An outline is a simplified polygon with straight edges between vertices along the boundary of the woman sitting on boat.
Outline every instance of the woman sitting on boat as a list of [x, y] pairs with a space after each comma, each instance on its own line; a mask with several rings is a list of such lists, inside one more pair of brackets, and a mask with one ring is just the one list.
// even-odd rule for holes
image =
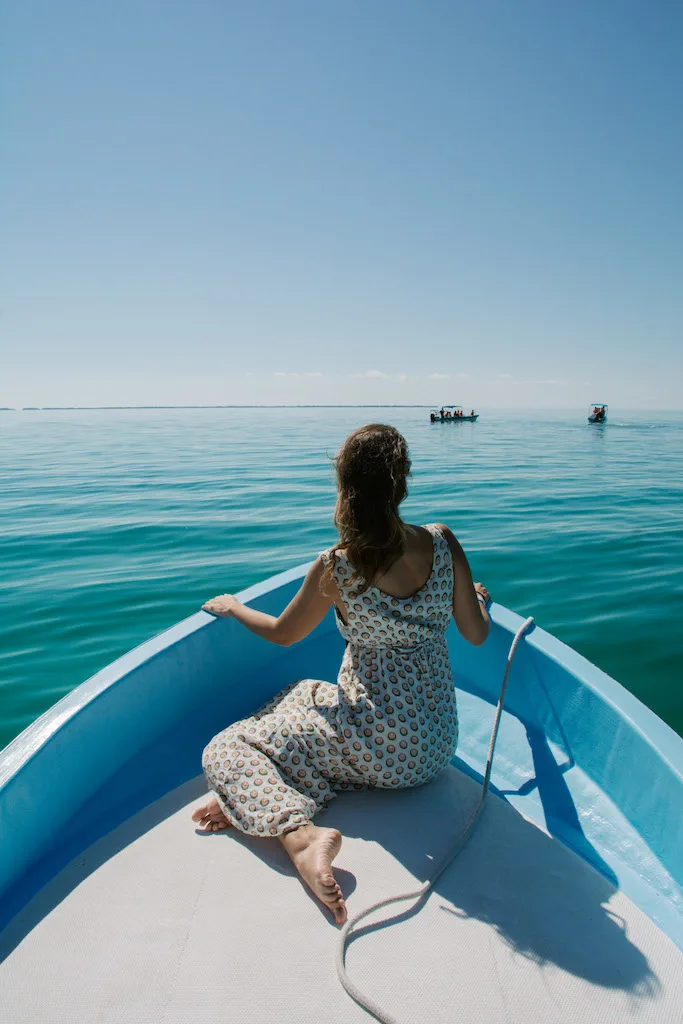
[[307, 678], [289, 685], [248, 718], [230, 726], [210, 741], [203, 754], [203, 770], [214, 795], [191, 816], [207, 831], [233, 826], [251, 836], [279, 838], [302, 878], [340, 924], [347, 918], [344, 898], [330, 868], [341, 846], [342, 835], [334, 828], [316, 826], [312, 819], [341, 791], [366, 787], [393, 788], [417, 786], [430, 781], [453, 759], [458, 737], [457, 707], [445, 632], [452, 616], [465, 639], [478, 646], [488, 637], [487, 589], [474, 583], [464, 551], [446, 525], [411, 526], [401, 519], [398, 508], [406, 496], [410, 462], [405, 439], [393, 427], [374, 424], [360, 428], [347, 439], [336, 459], [338, 497], [334, 516], [340, 539], [316, 558], [296, 596], [277, 618], [244, 606], [231, 594], [210, 599], [202, 608], [217, 616], [232, 616], [262, 638], [286, 646], [305, 638], [334, 606], [338, 627], [347, 644], [336, 683]]

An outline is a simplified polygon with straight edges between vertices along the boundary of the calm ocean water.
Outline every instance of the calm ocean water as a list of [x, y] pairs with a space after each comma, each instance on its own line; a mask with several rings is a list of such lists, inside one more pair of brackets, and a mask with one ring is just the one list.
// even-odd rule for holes
[[234, 591], [308, 559], [333, 541], [334, 483], [330, 457], [348, 433], [363, 422], [391, 422], [406, 434], [413, 458], [413, 480], [403, 513], [413, 522], [445, 521], [460, 536], [477, 578], [486, 583], [495, 600], [527, 615], [607, 671], [683, 735], [683, 414], [614, 413], [606, 426], [587, 426], [584, 413], [483, 412], [478, 424], [430, 425], [426, 409], [342, 408], [3, 412], [0, 421], [0, 748], [67, 691], [132, 647], [195, 611], [210, 595]]

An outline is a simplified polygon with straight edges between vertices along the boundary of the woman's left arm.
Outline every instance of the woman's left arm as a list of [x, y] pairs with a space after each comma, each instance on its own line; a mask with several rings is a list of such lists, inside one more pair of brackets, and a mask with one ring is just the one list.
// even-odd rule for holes
[[220, 617], [234, 617], [252, 632], [273, 643], [283, 646], [288, 646], [306, 637], [322, 620], [336, 598], [329, 585], [322, 586], [323, 575], [325, 568], [319, 555], [309, 570], [299, 591], [278, 618], [244, 606], [234, 595], [222, 595], [209, 600], [202, 606], [203, 610]]

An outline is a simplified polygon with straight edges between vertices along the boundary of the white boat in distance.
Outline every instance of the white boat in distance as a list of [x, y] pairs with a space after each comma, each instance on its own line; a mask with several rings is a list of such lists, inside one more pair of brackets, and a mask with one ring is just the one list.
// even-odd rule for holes
[[588, 417], [588, 423], [605, 423], [607, 420], [607, 415], [608, 405], [605, 403], [592, 403], [592, 410]]

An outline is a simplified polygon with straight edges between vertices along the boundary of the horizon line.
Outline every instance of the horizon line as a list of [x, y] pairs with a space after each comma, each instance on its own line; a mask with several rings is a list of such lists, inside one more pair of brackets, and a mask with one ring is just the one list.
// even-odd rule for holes
[[[58, 406], [46, 406], [0, 407], [0, 412], [49, 411], [107, 411], [221, 409], [359, 409], [367, 408], [438, 409], [439, 403], [272, 403], [267, 404], [263, 403], [235, 403], [231, 404], [184, 405], [148, 404], [144, 405]], [[490, 406], [484, 405], [478, 407], [497, 411], [517, 411], [524, 409], [531, 411], [572, 411], [597, 403], [583, 403], [579, 405], [543, 406]], [[645, 412], [682, 412], [683, 408], [660, 408], [629, 406], [624, 406], [622, 411]]]
[[[384, 409], [388, 408], [405, 409], [438, 409], [440, 404], [396, 403], [364, 403], [360, 404], [320, 403], [290, 403], [250, 404], [200, 405], [114, 405], [92, 406], [52, 406], [0, 407], [0, 412], [51, 411], [116, 411], [161, 410], [274, 409]], [[500, 411], [526, 409], [530, 411], [573, 411], [584, 406], [485, 406], [477, 408]], [[650, 408], [627, 407], [634, 411], [652, 412]], [[683, 411], [675, 409], [659, 409], [653, 411], [668, 412]], [[596, 403], [587, 403], [587, 407]]]

